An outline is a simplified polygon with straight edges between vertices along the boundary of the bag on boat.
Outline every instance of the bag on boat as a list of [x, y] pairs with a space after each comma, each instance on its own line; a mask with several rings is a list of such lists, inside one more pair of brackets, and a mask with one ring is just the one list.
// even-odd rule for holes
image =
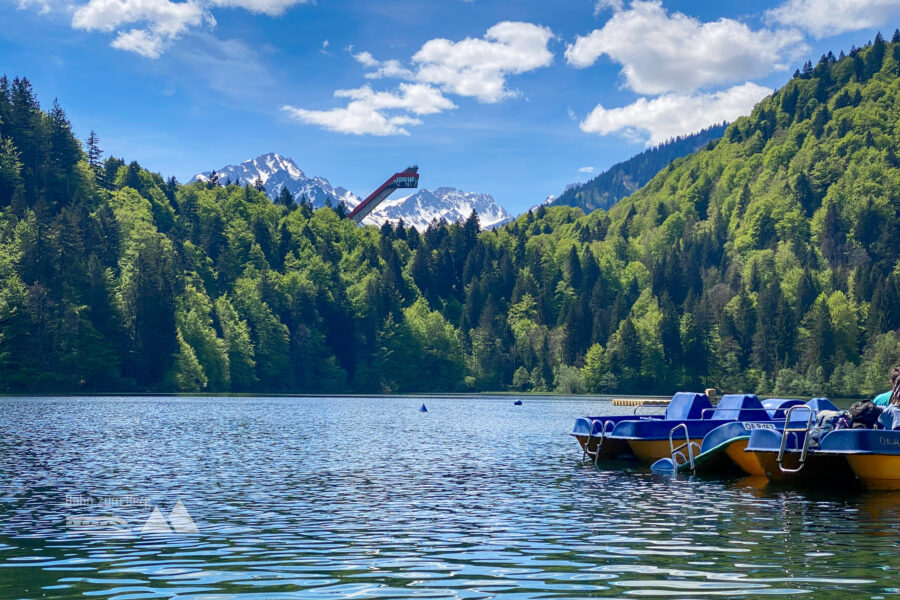
[[879, 420], [882, 409], [874, 404], [871, 400], [857, 401], [849, 408], [849, 414], [852, 420], [852, 428], [857, 429], [863, 428], [866, 429], [874, 429]]
[[848, 429], [852, 428], [852, 419], [847, 411], [842, 411], [835, 424], [834, 428], [835, 430]]
[[816, 413], [816, 420], [809, 432], [810, 438], [809, 448], [818, 448], [821, 438], [826, 434], [837, 428], [843, 413], [839, 411], [823, 410]]

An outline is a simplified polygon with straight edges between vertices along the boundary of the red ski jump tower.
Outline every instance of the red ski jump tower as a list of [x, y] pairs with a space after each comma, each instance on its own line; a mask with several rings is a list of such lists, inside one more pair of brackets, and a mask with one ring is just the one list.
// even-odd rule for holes
[[396, 189], [401, 188], [417, 188], [419, 175], [417, 166], [410, 166], [402, 172], [396, 173], [387, 180], [349, 213], [348, 217], [353, 220], [358, 224], [367, 216]]

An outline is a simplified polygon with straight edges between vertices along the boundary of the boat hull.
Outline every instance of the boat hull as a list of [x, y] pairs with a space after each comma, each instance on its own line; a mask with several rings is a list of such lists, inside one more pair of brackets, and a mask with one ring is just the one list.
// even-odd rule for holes
[[864, 485], [873, 489], [892, 490], [900, 489], [900, 431], [857, 429], [833, 431], [822, 439], [822, 448], [845, 456], [850, 468]]
[[726, 448], [726, 452], [730, 459], [746, 474], [756, 476], [765, 476], [765, 471], [754, 454], [746, 451], [749, 440], [749, 437], [735, 440]]
[[900, 490], [900, 455], [847, 455], [847, 461], [853, 471], [866, 487], [882, 490]]
[[[599, 461], [608, 460], [614, 460], [620, 457], [632, 454], [631, 453], [630, 447], [626, 441], [614, 439], [604, 438], [599, 452], [596, 456], [595, 460]], [[602, 438], [596, 436], [592, 437], [584, 435], [573, 435], [579, 443], [583, 451], [589, 451], [589, 455], [594, 457]]]
[[[815, 451], [807, 454], [805, 464], [797, 471], [792, 471], [799, 466], [800, 452], [785, 452], [781, 467], [778, 463], [778, 450], [753, 450], [747, 453], [754, 455], [761, 468], [763, 474], [769, 481], [781, 483], [815, 484], [830, 483], [838, 483], [855, 480], [855, 476], [847, 461], [845, 456], [834, 454], [828, 454]], [[782, 466], [789, 471], [782, 471]]]
[[[650, 440], [644, 439], [628, 439], [627, 443], [631, 450], [638, 459], [648, 463], [652, 463], [662, 458], [667, 458], [671, 456], [671, 451], [669, 439]], [[702, 438], [692, 438], [690, 441], [698, 445], [702, 442]]]

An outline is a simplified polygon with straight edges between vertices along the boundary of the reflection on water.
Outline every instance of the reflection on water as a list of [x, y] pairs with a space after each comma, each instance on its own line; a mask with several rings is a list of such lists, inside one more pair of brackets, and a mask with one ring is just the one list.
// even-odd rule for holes
[[[610, 410], [608, 403], [532, 398], [515, 407], [510, 398], [425, 399], [429, 413], [417, 412], [422, 398], [104, 398], [20, 399], [0, 398], [0, 598], [410, 598], [566, 598], [592, 596], [681, 598], [814, 595], [818, 598], [883, 597], [900, 593], [900, 493], [815, 493], [769, 488], [753, 478], [726, 481], [663, 477], [631, 464], [600, 471], [581, 463], [576, 444], [567, 434], [575, 416]], [[155, 505], [165, 525], [177, 529], [172, 510], [180, 498], [199, 533], [139, 533]], [[113, 535], [67, 525], [66, 517], [119, 518], [129, 525]], [[119, 499], [82, 507], [75, 498]]]

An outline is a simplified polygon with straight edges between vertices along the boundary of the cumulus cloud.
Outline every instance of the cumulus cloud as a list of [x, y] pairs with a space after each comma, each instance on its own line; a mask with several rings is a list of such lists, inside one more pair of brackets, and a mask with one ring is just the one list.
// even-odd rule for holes
[[[794, 30], [753, 30], [743, 23], [725, 18], [705, 23], [681, 13], [668, 13], [659, 0], [634, 0], [628, 8], [616, 12], [602, 27], [568, 45], [565, 55], [569, 64], [581, 68], [591, 66], [604, 54], [620, 66], [626, 87], [642, 94], [660, 94], [673, 91], [685, 93], [705, 87], [738, 82], [788, 68], [788, 59], [805, 49], [802, 35]], [[606, 6], [615, 8], [616, 3], [607, 1]]]
[[[88, 0], [87, 2], [68, 6], [72, 13], [72, 28], [90, 31], [117, 33], [110, 45], [114, 48], [133, 52], [149, 58], [158, 58], [170, 43], [192, 29], [204, 24], [214, 28], [216, 22], [211, 12], [211, 8], [240, 8], [251, 12], [273, 16], [281, 15], [292, 6], [309, 2], [314, 0], [187, 0], [183, 1], [161, 0]], [[42, 15], [50, 12], [50, 0], [19, 0], [19, 8], [38, 7]]]
[[162, 54], [164, 42], [161, 37], [152, 34], [146, 30], [138, 29], [133, 29], [126, 32], [120, 32], [110, 45], [114, 48], [124, 50], [131, 51], [148, 58], [157, 58]]
[[818, 39], [846, 32], [878, 27], [900, 16], [900, 3], [896, 0], [788, 0], [787, 2], [766, 12], [767, 22], [803, 29]]
[[416, 79], [421, 82], [437, 85], [444, 91], [462, 96], [474, 97], [483, 102], [494, 103], [515, 94], [506, 88], [506, 77], [511, 74], [519, 74], [550, 65], [554, 55], [548, 48], [548, 43], [553, 37], [551, 30], [545, 27], [525, 22], [501, 22], [490, 28], [483, 38], [469, 38], [456, 42], [445, 39], [433, 39], [425, 43], [412, 58], [417, 65]]
[[351, 99], [347, 106], [324, 110], [312, 110], [286, 105], [281, 108], [294, 119], [345, 134], [368, 135], [409, 135], [406, 126], [422, 124], [419, 116], [455, 109], [456, 105], [443, 93], [476, 98], [480, 101], [492, 103], [516, 95], [507, 88], [507, 76], [534, 70], [552, 64], [553, 54], [547, 47], [554, 34], [547, 28], [524, 22], [501, 22], [490, 28], [482, 38], [467, 38], [457, 42], [444, 39], [433, 39], [427, 42], [413, 55], [409, 67], [396, 59], [380, 60], [367, 51], [356, 51], [352, 45], [346, 49], [356, 61], [368, 70], [363, 76], [367, 79], [393, 79], [406, 80], [396, 90], [376, 92], [370, 86], [334, 92], [336, 97]]
[[414, 79], [414, 75], [411, 70], [402, 66], [399, 60], [393, 59], [382, 61], [375, 59], [373, 55], [367, 51], [363, 51], [352, 55], [355, 60], [367, 68], [376, 70], [365, 74], [366, 79], [373, 79], [390, 78], [412, 80]]
[[19, 10], [25, 10], [32, 7], [36, 7], [40, 15], [46, 15], [50, 13], [52, 9], [50, 0], [19, 0], [18, 5], [17, 4]]
[[308, 3], [313, 0], [211, 0], [211, 5], [223, 7], [241, 8], [254, 13], [263, 14], [270, 16], [277, 16], [283, 14], [288, 9], [295, 5]]
[[384, 136], [389, 135], [410, 135], [405, 126], [421, 124], [421, 120], [410, 115], [418, 116], [438, 113], [457, 107], [432, 86], [421, 84], [401, 83], [396, 93], [375, 91], [369, 86], [347, 90], [337, 90], [334, 95], [339, 98], [350, 98], [348, 106], [326, 110], [309, 110], [286, 105], [281, 108], [293, 118], [302, 122], [317, 125], [335, 132], [347, 134]]
[[581, 131], [603, 135], [618, 133], [634, 139], [645, 139], [648, 146], [658, 144], [678, 135], [694, 132], [717, 122], [732, 121], [739, 117], [750, 113], [755, 104], [771, 93], [771, 89], [749, 82], [722, 91], [704, 94], [688, 95], [671, 93], [651, 99], [641, 98], [626, 107], [607, 109], [598, 104], [580, 124]]

